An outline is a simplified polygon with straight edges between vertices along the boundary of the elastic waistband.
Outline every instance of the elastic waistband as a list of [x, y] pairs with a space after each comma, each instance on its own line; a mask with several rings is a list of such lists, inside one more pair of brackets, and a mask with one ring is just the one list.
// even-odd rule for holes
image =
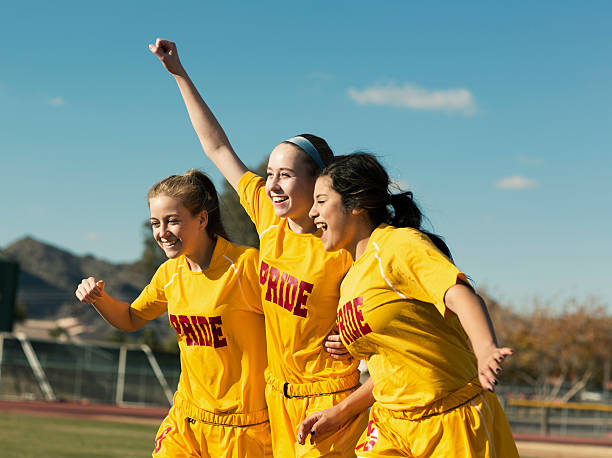
[[277, 391], [283, 393], [286, 398], [298, 398], [322, 396], [351, 390], [359, 386], [360, 373], [357, 371], [349, 375], [344, 377], [300, 384], [291, 384], [283, 380], [277, 378], [271, 373], [269, 369], [265, 369], [265, 379], [267, 384]]
[[417, 420], [447, 412], [460, 406], [471, 400], [484, 391], [477, 378], [474, 378], [464, 386], [456, 391], [426, 406], [417, 408], [402, 410], [392, 410], [375, 403], [372, 407], [372, 411], [373, 415], [381, 419], [388, 417], [407, 420]]
[[223, 414], [219, 414], [199, 408], [188, 401], [177, 392], [174, 397], [174, 407], [180, 412], [188, 418], [210, 424], [237, 427], [246, 427], [268, 422], [268, 409], [263, 409], [258, 411], [246, 413]]

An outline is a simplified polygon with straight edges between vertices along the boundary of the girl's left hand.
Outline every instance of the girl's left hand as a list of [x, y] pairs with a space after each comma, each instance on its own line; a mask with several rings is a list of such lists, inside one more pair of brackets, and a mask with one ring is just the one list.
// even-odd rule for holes
[[513, 355], [513, 349], [506, 347], [500, 348], [494, 347], [490, 350], [482, 355], [477, 355], [478, 365], [478, 374], [481, 385], [486, 389], [493, 392], [495, 387], [498, 383], [497, 377], [502, 371], [501, 365], [507, 356]]
[[297, 438], [297, 442], [303, 445], [306, 443], [306, 439], [310, 434], [310, 444], [314, 445], [319, 438], [326, 435], [337, 431], [346, 421], [338, 410], [339, 410], [338, 405], [330, 408], [314, 413], [302, 421], [298, 429]]
[[333, 359], [340, 360], [347, 360], [352, 358], [350, 354], [344, 345], [340, 337], [339, 333], [337, 329], [333, 329], [327, 336], [324, 342], [325, 351], [327, 351]]

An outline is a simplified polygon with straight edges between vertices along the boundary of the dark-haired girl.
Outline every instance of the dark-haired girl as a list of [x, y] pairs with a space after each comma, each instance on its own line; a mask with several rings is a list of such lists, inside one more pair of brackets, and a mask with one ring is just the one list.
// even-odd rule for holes
[[91, 277], [83, 280], [75, 293], [82, 302], [93, 305], [110, 324], [123, 331], [132, 332], [166, 312], [176, 333], [180, 350], [181, 374], [171, 409], [159, 429], [153, 451], [153, 457], [175, 457], [184, 456], [210, 458], [225, 457], [272, 456], [268, 413], [263, 396], [265, 384], [263, 373], [266, 366], [264, 322], [258, 288], [252, 286], [251, 279], [257, 276], [258, 253], [255, 249], [234, 245], [227, 240], [220, 216], [217, 193], [211, 180], [201, 172], [193, 170], [183, 175], [173, 175], [155, 184], [148, 193], [150, 219], [154, 237], [169, 259], [159, 267], [149, 284], [132, 304], [119, 301], [106, 292], [104, 281]]
[[[330, 348], [330, 352], [325, 352], [324, 342], [335, 325], [340, 283], [353, 260], [344, 249], [333, 253], [325, 251], [318, 232], [308, 214], [313, 202], [312, 195], [317, 172], [332, 160], [333, 154], [325, 140], [314, 135], [302, 134], [282, 142], [274, 148], [270, 155], [265, 180], [250, 172], [233, 150], [223, 130], [197, 91], [180, 62], [174, 42], [159, 39], [150, 48], [176, 80], [194, 128], [205, 152], [239, 194], [243, 206], [255, 224], [260, 240], [259, 275], [252, 280], [260, 286], [266, 326], [268, 365], [266, 372], [266, 399], [269, 409], [274, 455], [280, 457], [355, 456], [354, 447], [367, 421], [367, 414], [363, 412], [343, 424], [341, 428], [314, 444], [302, 444], [295, 441], [299, 423], [311, 413], [336, 405], [359, 387], [358, 360], [334, 359], [334, 352], [343, 353], [347, 350]], [[336, 342], [325, 343], [331, 348]]]
[[343, 341], [353, 357], [366, 359], [371, 378], [372, 394], [352, 395], [340, 405], [311, 416], [299, 427], [303, 441], [308, 431], [315, 431], [315, 438], [332, 430], [335, 426], [375, 401], [370, 413], [370, 421], [357, 446], [357, 455], [371, 457], [394, 456], [433, 457], [518, 457], [508, 422], [494, 392], [503, 359], [512, 353], [512, 349], [498, 347], [486, 307], [451, 260], [449, 250], [439, 237], [421, 230], [422, 215], [409, 192], [393, 195], [389, 192], [389, 176], [373, 155], [357, 153], [342, 157], [323, 170], [316, 182], [311, 217], [323, 233], [321, 238], [327, 251], [347, 249], [356, 260], [342, 283], [337, 319]]

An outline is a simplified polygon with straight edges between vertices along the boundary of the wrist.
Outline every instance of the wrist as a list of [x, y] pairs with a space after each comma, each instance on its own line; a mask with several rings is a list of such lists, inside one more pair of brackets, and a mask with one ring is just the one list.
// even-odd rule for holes
[[177, 68], [170, 72], [174, 77], [177, 81], [180, 80], [189, 80], [188, 75], [186, 71], [183, 66], [179, 64]]
[[495, 342], [491, 341], [486, 343], [482, 343], [474, 347], [474, 352], [476, 356], [479, 361], [482, 359], [486, 359], [494, 352], [497, 347]]

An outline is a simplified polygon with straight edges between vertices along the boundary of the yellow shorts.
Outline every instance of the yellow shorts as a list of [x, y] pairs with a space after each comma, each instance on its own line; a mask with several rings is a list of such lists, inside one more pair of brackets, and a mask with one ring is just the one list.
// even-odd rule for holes
[[241, 425], [231, 425], [232, 420], [224, 417], [236, 417], [236, 415], [214, 415], [210, 414], [208, 419], [218, 420], [218, 424], [187, 416], [175, 405], [171, 409], [158, 430], [152, 455], [155, 458], [199, 457], [210, 458], [273, 457], [269, 422], [266, 414], [264, 419], [263, 413], [239, 415]]
[[415, 419], [408, 419], [399, 412], [389, 410], [375, 403], [370, 412], [370, 420], [367, 428], [362, 435], [356, 448], [357, 456], [366, 458], [399, 456], [414, 457], [493, 458], [510, 458], [519, 457], [508, 422], [496, 395], [487, 391], [482, 391], [473, 398], [450, 410], [440, 413]]
[[359, 372], [343, 379], [320, 382], [308, 384], [290, 385], [281, 382], [266, 371], [266, 399], [270, 416], [270, 423], [273, 447], [275, 457], [286, 458], [333, 456], [340, 457], [355, 457], [355, 447], [359, 438], [367, 423], [367, 412], [364, 412], [335, 433], [325, 436], [314, 445], [310, 445], [310, 437], [306, 439], [305, 445], [300, 445], [296, 438], [299, 425], [307, 417], [311, 414], [338, 404], [356, 389], [359, 385]]

